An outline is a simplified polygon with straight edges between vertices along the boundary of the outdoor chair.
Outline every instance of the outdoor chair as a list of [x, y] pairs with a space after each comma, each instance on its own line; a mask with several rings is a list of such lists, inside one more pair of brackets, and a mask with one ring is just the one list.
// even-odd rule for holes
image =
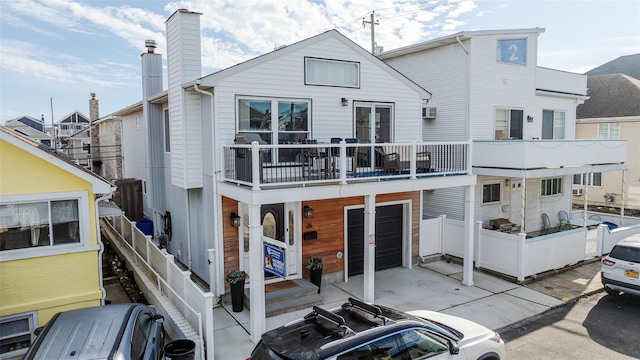
[[551, 225], [550, 220], [547, 214], [546, 213], [542, 213], [543, 229], [542, 229], [544, 234], [547, 234], [551, 228]]
[[561, 228], [565, 228], [570, 227], [570, 219], [566, 211], [559, 211], [558, 213], [558, 217], [560, 222], [560, 226]]

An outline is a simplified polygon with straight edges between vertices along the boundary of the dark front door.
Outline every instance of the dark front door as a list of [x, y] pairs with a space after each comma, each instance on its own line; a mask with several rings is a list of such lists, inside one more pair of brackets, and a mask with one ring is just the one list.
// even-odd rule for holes
[[[376, 207], [376, 222], [375, 229], [376, 237], [375, 260], [375, 271], [395, 267], [402, 266], [403, 210], [403, 204]], [[348, 276], [364, 273], [364, 209], [356, 209], [348, 211], [347, 219], [348, 223]]]

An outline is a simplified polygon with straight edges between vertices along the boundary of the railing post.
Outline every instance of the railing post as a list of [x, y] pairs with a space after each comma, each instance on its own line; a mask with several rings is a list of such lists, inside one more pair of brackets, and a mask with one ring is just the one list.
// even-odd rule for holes
[[[339, 158], [340, 164], [339, 162], [340, 170], [340, 183], [344, 185], [345, 184], [347, 183], [346, 178], [347, 180], [347, 153], [346, 142], [344, 139], [340, 141], [340, 149], [339, 154], [340, 154]], [[356, 164], [352, 164], [353, 167]]]
[[130, 231], [131, 241], [131, 245], [133, 250], [134, 260], [137, 264], [137, 256], [135, 256], [136, 252], [135, 250], [136, 248], [135, 243], [136, 245], [136, 238], [135, 233], [136, 225], [136, 221], [131, 221], [131, 227]]
[[480, 269], [480, 264], [482, 257], [482, 246], [481, 248], [482, 241], [482, 237], [481, 233], [483, 221], [475, 221], [475, 225], [474, 238], [476, 244], [475, 251], [475, 259], [476, 268]]
[[251, 155], [252, 165], [251, 169], [252, 175], [252, 183], [253, 185], [252, 190], [260, 190], [261, 172], [262, 170], [260, 165], [260, 161], [259, 144], [256, 140], [251, 143]]
[[411, 144], [410, 161], [410, 179], [416, 179], [417, 163], [417, 145], [415, 141]]
[[146, 250], [145, 253], [145, 260], [147, 264], [149, 264], [151, 263], [150, 258], [150, 245], [152, 245], [152, 236], [150, 235], [145, 235], [146, 240], [145, 243]]

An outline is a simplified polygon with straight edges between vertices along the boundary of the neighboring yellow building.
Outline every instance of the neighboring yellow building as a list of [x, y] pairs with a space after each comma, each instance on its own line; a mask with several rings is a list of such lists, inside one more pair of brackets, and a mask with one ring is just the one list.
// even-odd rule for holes
[[0, 327], [3, 327], [0, 359], [22, 355], [34, 338], [33, 329], [43, 325], [57, 312], [71, 309], [102, 305], [104, 298], [101, 267], [102, 246], [99, 241], [98, 203], [111, 197], [115, 187], [105, 180], [74, 164], [44, 147], [21, 136], [6, 128], [0, 127]]

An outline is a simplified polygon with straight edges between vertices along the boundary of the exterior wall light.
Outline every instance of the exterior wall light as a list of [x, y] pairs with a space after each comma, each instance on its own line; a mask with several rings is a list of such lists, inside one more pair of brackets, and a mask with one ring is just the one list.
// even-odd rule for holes
[[241, 217], [236, 214], [238, 213], [232, 212], [230, 216], [230, 218], [231, 226], [236, 227], [236, 228], [240, 226], [241, 222]]
[[348, 99], [343, 97], [341, 100], [342, 106], [348, 106]]
[[303, 211], [304, 218], [305, 218], [309, 219], [313, 217], [313, 209], [310, 207], [306, 205], [305, 204]]

